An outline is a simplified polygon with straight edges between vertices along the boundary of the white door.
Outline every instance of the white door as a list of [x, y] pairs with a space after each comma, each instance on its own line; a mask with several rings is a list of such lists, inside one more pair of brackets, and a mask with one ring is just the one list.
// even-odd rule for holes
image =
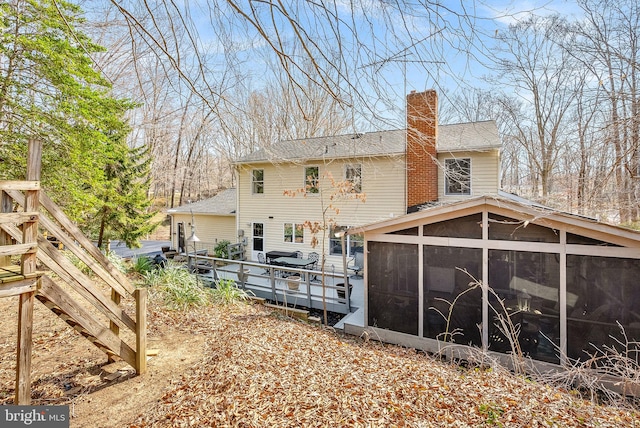
[[252, 260], [258, 260], [258, 253], [265, 251], [264, 246], [264, 224], [256, 222], [252, 224], [251, 257]]

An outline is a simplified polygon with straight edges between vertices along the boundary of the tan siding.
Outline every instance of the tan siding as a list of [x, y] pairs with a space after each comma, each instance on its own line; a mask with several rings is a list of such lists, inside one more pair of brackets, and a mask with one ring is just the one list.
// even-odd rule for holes
[[440, 173], [438, 179], [439, 201], [451, 201], [489, 194], [497, 194], [499, 182], [499, 152], [496, 150], [489, 152], [457, 152], [453, 154], [438, 153], [438, 160], [441, 167], [444, 167], [445, 159], [452, 158], [471, 158], [471, 195], [467, 196], [448, 196], [444, 194], [444, 174]]
[[[235, 216], [207, 215], [194, 214], [195, 227], [195, 233], [201, 242], [196, 246], [199, 248], [213, 248], [217, 242], [226, 239], [233, 243], [237, 242], [236, 225]], [[172, 241], [173, 248], [177, 248], [177, 224], [182, 221], [185, 226], [185, 239], [188, 239], [191, 234], [191, 214], [173, 214]]]
[[[325, 222], [351, 226], [363, 225], [404, 214], [406, 209], [405, 164], [403, 157], [390, 157], [361, 160], [334, 159], [324, 164], [318, 161], [301, 164], [285, 163], [276, 165], [269, 163], [257, 164], [253, 166], [243, 165], [238, 168], [238, 227], [244, 230], [250, 244], [246, 254], [251, 257], [252, 244], [251, 237], [253, 221], [263, 223], [265, 228], [265, 250], [300, 250], [306, 254], [311, 251], [322, 253], [321, 247], [311, 248], [312, 235], [306, 228], [304, 244], [285, 243], [283, 237], [283, 223], [303, 223], [307, 221], [323, 223], [321, 212], [325, 211]], [[472, 157], [472, 196], [498, 193], [498, 151], [455, 153], [459, 157]], [[329, 173], [337, 181], [344, 180], [344, 168], [347, 163], [360, 163], [362, 167], [362, 190], [366, 198], [364, 202], [338, 195], [330, 183]], [[319, 166], [322, 194], [310, 194], [305, 197], [300, 191], [304, 186], [304, 166]], [[251, 169], [264, 169], [264, 194], [252, 195]], [[440, 200], [448, 201], [462, 198], [444, 197], [444, 181], [441, 173], [438, 182]], [[333, 264], [340, 270], [342, 262], [341, 257], [332, 256], [327, 258], [327, 266]], [[451, 155], [439, 154], [438, 159], [441, 164]], [[327, 238], [324, 245], [328, 255], [329, 242]], [[320, 246], [322, 240], [318, 234]]]
[[[334, 222], [341, 225], [356, 226], [387, 218], [404, 214], [405, 210], [404, 167], [404, 158], [377, 158], [358, 161], [334, 160], [325, 164], [318, 162], [310, 162], [306, 164], [284, 164], [280, 165], [264, 164], [254, 166], [265, 171], [265, 193], [261, 195], [252, 195], [251, 168], [241, 168], [238, 172], [238, 196], [240, 203], [239, 227], [246, 230], [251, 248], [251, 223], [262, 222], [265, 227], [265, 250], [301, 250], [306, 254], [311, 251], [322, 252], [320, 247], [314, 249], [311, 245], [312, 236], [309, 230], [305, 229], [305, 244], [283, 243], [283, 223], [303, 223], [307, 221], [323, 223], [322, 212], [326, 211], [325, 220], [328, 223]], [[331, 186], [330, 174], [336, 181], [344, 180], [344, 168], [347, 163], [360, 163], [362, 167], [362, 191], [366, 198], [364, 202], [350, 197], [346, 197], [336, 194], [336, 189]], [[304, 166], [319, 166], [321, 194], [310, 194], [305, 196], [295, 191], [304, 187]], [[340, 257], [331, 257], [327, 264], [340, 266], [342, 262]], [[285, 191], [295, 192], [295, 196], [285, 195]], [[328, 239], [324, 246], [328, 250]], [[320, 245], [322, 240], [318, 235]]]

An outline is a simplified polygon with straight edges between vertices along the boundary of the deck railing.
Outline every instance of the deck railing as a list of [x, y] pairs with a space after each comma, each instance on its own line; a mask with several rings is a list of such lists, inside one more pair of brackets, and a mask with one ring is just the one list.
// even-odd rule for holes
[[[329, 311], [345, 314], [351, 312], [351, 298], [348, 286], [349, 279], [341, 272], [333, 272], [314, 270], [272, 265], [249, 261], [238, 261], [188, 253], [188, 266], [192, 267], [197, 266], [199, 279], [206, 284], [214, 286], [217, 279], [231, 279], [238, 282], [241, 287], [251, 291], [258, 297], [264, 298], [280, 304], [284, 303], [316, 309], [324, 309], [324, 303]], [[300, 276], [298, 290], [291, 290], [288, 284], [293, 276]]]

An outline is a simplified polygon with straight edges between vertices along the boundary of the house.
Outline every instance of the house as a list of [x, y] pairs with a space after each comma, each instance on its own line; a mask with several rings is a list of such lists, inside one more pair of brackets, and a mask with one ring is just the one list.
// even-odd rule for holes
[[384, 341], [431, 351], [440, 351], [444, 346], [463, 352], [468, 345], [501, 354], [512, 352], [509, 341], [498, 326], [507, 313], [519, 331], [518, 344], [524, 355], [538, 361], [556, 364], [588, 359], [598, 348], [614, 347], [623, 352], [627, 343], [629, 353], [623, 355], [637, 361], [640, 335], [640, 294], [637, 287], [640, 274], [640, 232], [605, 224], [586, 217], [554, 211], [500, 191], [499, 195], [474, 197], [371, 224], [358, 229], [363, 235], [366, 258], [364, 271], [365, 293], [364, 326], [345, 326], [346, 333], [359, 334], [365, 328], [372, 329], [374, 335]]
[[208, 249], [209, 254], [213, 254], [213, 249], [219, 241], [224, 240], [235, 243], [237, 239], [236, 226], [236, 188], [232, 188], [221, 191], [214, 197], [168, 210], [168, 214], [171, 218], [171, 237], [172, 247], [179, 252], [186, 252], [186, 241], [193, 231], [191, 228], [193, 223], [198, 238], [202, 241], [198, 245], [198, 249]]
[[[336, 233], [383, 219], [395, 218], [425, 205], [454, 200], [464, 200], [481, 195], [497, 193], [499, 180], [500, 142], [495, 122], [489, 121], [439, 126], [437, 122], [437, 93], [432, 90], [420, 93], [413, 92], [407, 96], [407, 129], [283, 141], [245, 156], [234, 163], [237, 177], [237, 234], [248, 238], [247, 256], [256, 261], [259, 252], [275, 251], [301, 251], [305, 254], [312, 251], [327, 254], [327, 266], [342, 267], [342, 246]], [[351, 257], [364, 246], [362, 234], [347, 234], [346, 255]]]

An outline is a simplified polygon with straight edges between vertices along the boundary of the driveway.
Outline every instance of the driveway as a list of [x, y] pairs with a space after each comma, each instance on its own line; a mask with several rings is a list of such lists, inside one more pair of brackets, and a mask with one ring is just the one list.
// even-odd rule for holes
[[154, 256], [162, 253], [162, 247], [171, 247], [171, 241], [159, 240], [155, 240], [141, 241], [142, 247], [133, 249], [127, 248], [124, 242], [115, 240], [111, 241], [111, 250], [121, 257], [124, 258], [130, 258], [140, 256]]

